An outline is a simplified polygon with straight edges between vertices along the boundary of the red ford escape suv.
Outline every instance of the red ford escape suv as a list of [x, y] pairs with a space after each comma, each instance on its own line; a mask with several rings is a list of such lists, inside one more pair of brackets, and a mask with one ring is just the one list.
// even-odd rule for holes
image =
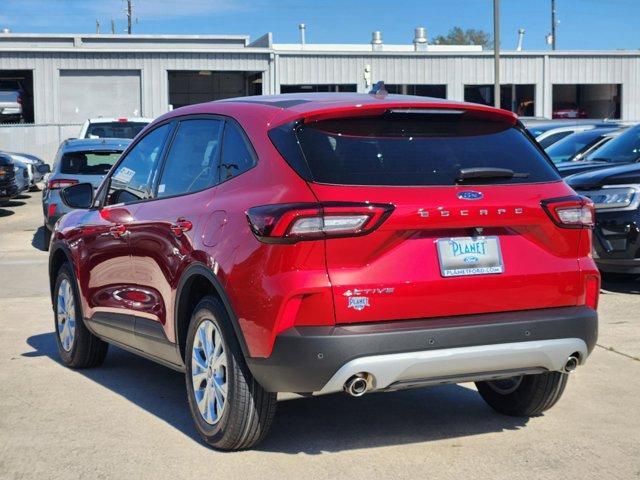
[[507, 415], [532, 416], [550, 408], [563, 393], [569, 372], [585, 362], [596, 341], [599, 276], [590, 254], [593, 205], [567, 186], [512, 113], [483, 106], [416, 97], [345, 94], [305, 94], [240, 98], [180, 108], [157, 119], [134, 140], [94, 194], [90, 184], [79, 184], [63, 189], [64, 202], [77, 210], [62, 217], [55, 227], [50, 249], [50, 279], [58, 346], [63, 362], [74, 369], [102, 364], [109, 342], [185, 373], [188, 401], [198, 432], [209, 445], [233, 451], [254, 446], [265, 436], [274, 416], [277, 392], [360, 394], [439, 384], [475, 381], [480, 394], [492, 408]]

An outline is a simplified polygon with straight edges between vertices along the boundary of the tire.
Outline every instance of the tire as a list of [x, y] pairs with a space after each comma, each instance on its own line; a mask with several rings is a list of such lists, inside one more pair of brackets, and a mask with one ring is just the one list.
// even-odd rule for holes
[[520, 376], [504, 380], [476, 382], [476, 386], [483, 399], [495, 410], [500, 413], [511, 416], [523, 416], [527, 417], [540, 415], [557, 403], [565, 389], [568, 379], [568, 374], [557, 372], [546, 372], [541, 374]]
[[[217, 449], [231, 451], [251, 448], [258, 444], [266, 435], [274, 418], [277, 402], [275, 393], [266, 392], [250, 373], [225, 308], [216, 297], [206, 296], [197, 305], [193, 311], [188, 330], [185, 349], [186, 383], [189, 407], [198, 432], [207, 444]], [[205, 341], [209, 341], [211, 355], [207, 355]], [[216, 368], [202, 368], [209, 365], [215, 366], [217, 358], [220, 365]], [[210, 405], [210, 409], [202, 413], [200, 407]], [[215, 398], [215, 401], [207, 402], [207, 398]]]
[[640, 275], [636, 274], [626, 273], [621, 273], [605, 272], [602, 274], [604, 282], [619, 283], [627, 283], [632, 282]]
[[[64, 263], [58, 272], [54, 290], [54, 316], [55, 336], [59, 354], [65, 366], [76, 369], [95, 367], [103, 363], [108, 349], [108, 344], [91, 333], [84, 324], [76, 280], [69, 263]], [[72, 331], [71, 335], [67, 334]]]
[[52, 234], [51, 229], [50, 231], [45, 221], [43, 225], [43, 249], [44, 251], [48, 251]]

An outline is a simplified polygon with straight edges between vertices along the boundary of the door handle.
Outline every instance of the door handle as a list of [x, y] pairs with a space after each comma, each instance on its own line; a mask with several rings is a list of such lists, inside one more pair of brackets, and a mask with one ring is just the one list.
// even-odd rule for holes
[[193, 226], [192, 222], [183, 218], [179, 218], [175, 223], [170, 226], [171, 230], [176, 237], [180, 237], [186, 232], [191, 230]]
[[130, 232], [127, 229], [125, 225], [117, 225], [110, 227], [109, 231], [111, 235], [115, 238], [122, 238], [128, 236]]

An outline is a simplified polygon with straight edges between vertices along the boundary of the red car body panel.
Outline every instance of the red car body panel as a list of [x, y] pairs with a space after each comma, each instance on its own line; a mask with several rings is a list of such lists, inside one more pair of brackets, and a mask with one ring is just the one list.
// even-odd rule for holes
[[[76, 266], [84, 315], [89, 318], [99, 311], [141, 317], [160, 323], [169, 342], [177, 342], [175, 315], [177, 289], [184, 271], [192, 264], [203, 264], [214, 272], [229, 298], [250, 357], [269, 357], [277, 335], [294, 326], [346, 324], [535, 309], [585, 304], [587, 275], [598, 275], [590, 253], [590, 230], [558, 228], [541, 207], [541, 200], [576, 195], [564, 182], [471, 187], [485, 195], [482, 201], [472, 202], [459, 199], [456, 193], [464, 187], [369, 187], [308, 184], [288, 165], [267, 136], [269, 129], [296, 119], [368, 114], [377, 110], [402, 107], [463, 109], [514, 124], [517, 118], [509, 112], [482, 106], [443, 101], [355, 95], [318, 95], [311, 101], [282, 108], [268, 103], [281, 99], [265, 97], [262, 102], [222, 101], [177, 109], [160, 118], [150, 126], [178, 116], [210, 114], [231, 116], [245, 129], [259, 159], [256, 166], [239, 176], [198, 193], [88, 211], [75, 211], [62, 218], [55, 235], [68, 246]], [[252, 234], [246, 216], [247, 210], [258, 205], [322, 201], [348, 201], [394, 204], [395, 210], [376, 231], [360, 237], [307, 241], [290, 244], [263, 244]], [[500, 235], [505, 274], [442, 279], [439, 271], [435, 239], [467, 235], [478, 226], [486, 235]], [[369, 289], [370, 306], [360, 311], [348, 308], [346, 291], [356, 289]], [[191, 222], [192, 228], [177, 235], [172, 228], [180, 220]], [[119, 237], [117, 227], [129, 232]]]

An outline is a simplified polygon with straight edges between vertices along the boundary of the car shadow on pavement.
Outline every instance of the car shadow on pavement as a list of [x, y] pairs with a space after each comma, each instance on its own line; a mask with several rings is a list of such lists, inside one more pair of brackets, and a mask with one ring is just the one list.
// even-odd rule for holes
[[40, 226], [35, 232], [31, 241], [31, 245], [35, 248], [42, 251], [46, 251], [47, 249], [45, 245], [45, 226]]
[[496, 413], [487, 406], [475, 390], [459, 385], [442, 386], [387, 393], [371, 393], [357, 399], [340, 394], [280, 401], [274, 424], [268, 437], [257, 449], [263, 451], [295, 454], [300, 453], [314, 455], [331, 452], [443, 440], [452, 440], [452, 447], [458, 446], [456, 439], [473, 435], [519, 429], [526, 425], [528, 419], [503, 416]]
[[5, 217], [7, 217], [15, 214], [16, 213], [12, 210], [8, 210], [5, 208], [9, 205], [3, 205], [3, 207], [0, 207], [0, 218]]
[[[121, 349], [110, 344], [108, 353], [103, 365], [97, 368], [76, 370], [74, 371], [123, 397], [172, 426], [194, 440], [199, 442], [200, 438], [196, 432], [188, 409], [184, 375]], [[34, 351], [23, 353], [23, 357], [37, 357], [46, 356], [61, 364], [57, 349], [54, 332], [30, 336], [26, 342]]]
[[624, 280], [612, 280], [605, 277], [602, 282], [602, 286], [603, 294], [609, 292], [629, 294], [640, 294], [640, 276], [634, 278], [630, 276]]
[[[357, 399], [340, 394], [315, 397], [294, 397], [279, 401], [274, 425], [264, 442], [256, 448], [261, 451], [294, 454], [300, 453], [313, 454], [450, 439], [456, 448], [455, 439], [472, 435], [518, 429], [526, 425], [528, 419], [503, 416], [492, 411], [482, 400], [475, 390], [457, 385], [450, 385], [391, 393], [372, 393]], [[188, 409], [183, 375], [111, 345], [105, 362], [101, 367], [75, 371], [120, 395], [200, 443]], [[35, 350], [22, 355], [26, 357], [46, 356], [60, 364], [53, 332], [31, 336], [26, 342]]]

